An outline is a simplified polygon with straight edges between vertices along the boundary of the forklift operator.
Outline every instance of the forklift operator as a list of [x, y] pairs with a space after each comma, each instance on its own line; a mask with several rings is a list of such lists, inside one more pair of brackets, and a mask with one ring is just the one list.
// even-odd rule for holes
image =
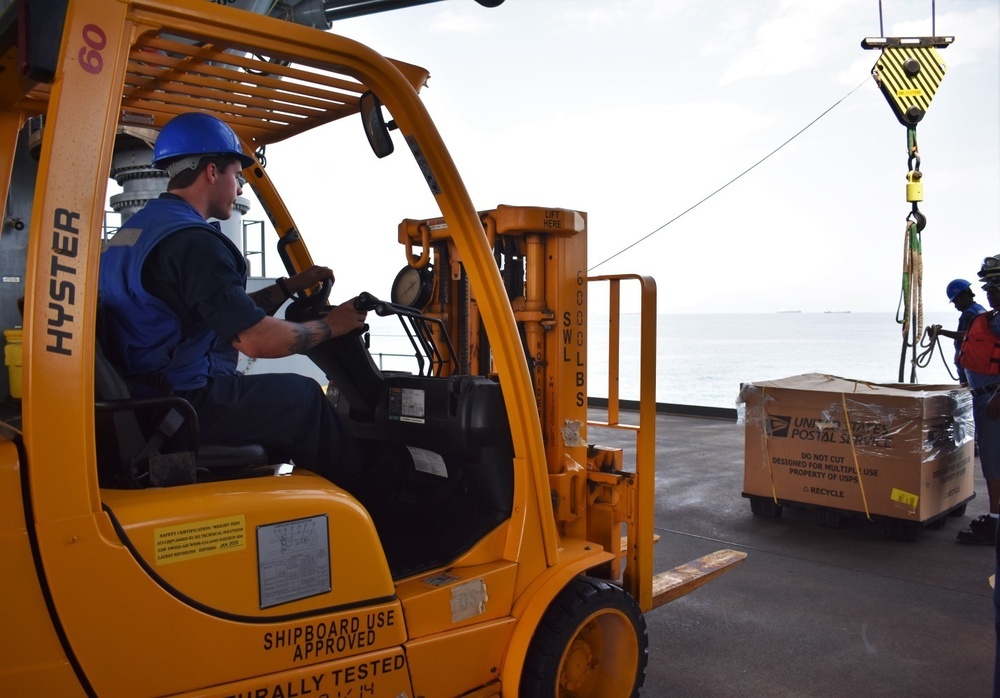
[[228, 219], [245, 182], [240, 172], [255, 161], [243, 152], [237, 136], [224, 122], [205, 113], [185, 113], [174, 118], [161, 130], [154, 147], [153, 165], [169, 173], [168, 191], [149, 202], [120, 228], [102, 255], [100, 275], [101, 306], [112, 355], [137, 397], [174, 394], [190, 401], [198, 415], [202, 443], [230, 445], [261, 444], [272, 462], [290, 461], [349, 489], [359, 475], [360, 459], [352, 439], [316, 380], [294, 374], [243, 375], [236, 372], [239, 351], [252, 358], [274, 358], [303, 353], [331, 337], [341, 336], [363, 327], [367, 314], [357, 311], [351, 301], [333, 307], [322, 319], [294, 324], [271, 316], [294, 293], [334, 278], [329, 268], [315, 266], [252, 295], [246, 293], [247, 263], [240, 250], [207, 218]]

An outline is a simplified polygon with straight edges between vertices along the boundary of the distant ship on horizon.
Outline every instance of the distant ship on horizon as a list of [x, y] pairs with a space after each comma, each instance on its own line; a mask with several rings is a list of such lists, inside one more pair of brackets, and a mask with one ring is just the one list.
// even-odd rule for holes
[[799, 310], [778, 310], [777, 313], [800, 313], [803, 311]]
[[826, 314], [846, 314], [852, 312], [849, 310], [842, 310], [838, 311], [832, 310], [827, 310], [823, 312]]

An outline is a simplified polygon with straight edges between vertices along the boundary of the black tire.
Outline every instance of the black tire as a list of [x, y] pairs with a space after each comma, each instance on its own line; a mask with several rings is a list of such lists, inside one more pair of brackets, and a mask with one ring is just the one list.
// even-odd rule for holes
[[648, 657], [648, 639], [645, 621], [635, 600], [620, 587], [598, 579], [581, 576], [573, 579], [555, 598], [543, 616], [529, 646], [520, 684], [520, 695], [529, 698], [555, 698], [564, 696], [576, 698], [634, 698], [643, 684]]
[[775, 503], [773, 499], [765, 497], [755, 496], [749, 496], [751, 511], [754, 516], [765, 518], [780, 518], [782, 513], [782, 506]]

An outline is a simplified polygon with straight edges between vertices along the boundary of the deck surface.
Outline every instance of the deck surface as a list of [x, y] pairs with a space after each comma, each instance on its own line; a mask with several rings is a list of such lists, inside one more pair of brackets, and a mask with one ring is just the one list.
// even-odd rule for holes
[[[889, 539], [880, 524], [848, 518], [838, 530], [818, 525], [814, 511], [785, 508], [780, 519], [755, 518], [742, 494], [744, 428], [733, 421], [660, 415], [657, 423], [658, 473], [655, 527], [660, 538], [655, 555], [657, 573], [724, 547], [747, 552], [747, 561], [693, 593], [648, 613], [650, 657], [643, 697], [748, 697], [988, 696], [992, 690], [994, 639], [993, 610], [988, 579], [994, 568], [993, 547], [960, 545], [955, 538], [958, 529], [987, 510], [984, 481], [976, 458], [976, 493], [962, 518], [949, 517], [941, 530], [923, 529], [915, 543]], [[627, 448], [635, 434], [590, 427], [588, 441]]]

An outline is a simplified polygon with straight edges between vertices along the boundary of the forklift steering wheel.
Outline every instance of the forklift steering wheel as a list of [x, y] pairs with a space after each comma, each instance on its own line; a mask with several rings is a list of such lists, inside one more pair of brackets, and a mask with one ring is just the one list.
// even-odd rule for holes
[[307, 295], [304, 289], [293, 294], [293, 302], [285, 309], [285, 319], [292, 322], [303, 322], [321, 318], [329, 306], [328, 301], [333, 283], [331, 279], [324, 279], [320, 289], [311, 295]]

